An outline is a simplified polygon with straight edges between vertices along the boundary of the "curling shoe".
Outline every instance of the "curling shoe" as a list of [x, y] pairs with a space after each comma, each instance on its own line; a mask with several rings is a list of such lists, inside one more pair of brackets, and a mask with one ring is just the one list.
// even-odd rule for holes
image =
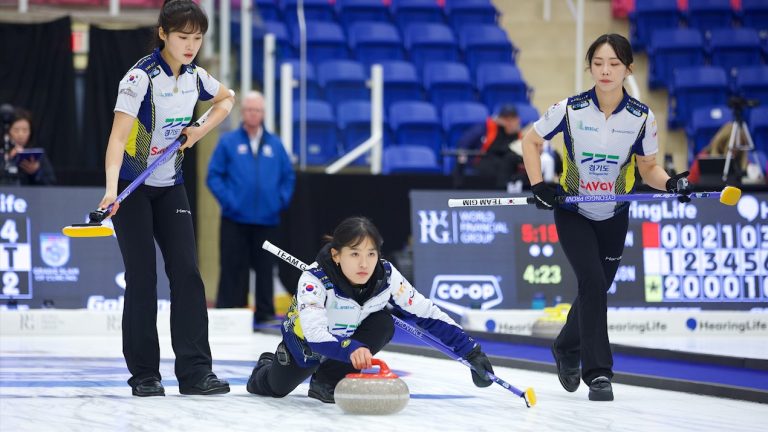
[[589, 388], [589, 400], [594, 401], [613, 401], [614, 399], [610, 379], [604, 376], [599, 376], [591, 381]]
[[308, 393], [309, 397], [319, 400], [325, 403], [335, 403], [334, 395], [335, 385], [328, 384], [319, 382], [313, 377], [310, 381], [310, 385]]
[[210, 372], [194, 386], [185, 388], [180, 386], [180, 393], [184, 395], [212, 395], [229, 393], [230, 389], [229, 384], [227, 381], [220, 379], [212, 372]]
[[246, 389], [249, 393], [254, 394], [265, 394], [259, 391], [258, 386], [258, 381], [257, 372], [265, 366], [269, 366], [273, 363], [275, 356], [272, 352], [263, 352], [260, 356], [247, 382]]
[[132, 387], [132, 395], [140, 397], [165, 396], [164, 388], [159, 379], [155, 377], [149, 377], [142, 379], [139, 383]]
[[561, 384], [568, 392], [575, 392], [578, 388], [580, 384], [580, 369], [578, 360], [575, 362], [567, 362], [562, 355], [558, 353], [554, 345], [552, 345], [551, 350], [556, 364], [558, 377]]

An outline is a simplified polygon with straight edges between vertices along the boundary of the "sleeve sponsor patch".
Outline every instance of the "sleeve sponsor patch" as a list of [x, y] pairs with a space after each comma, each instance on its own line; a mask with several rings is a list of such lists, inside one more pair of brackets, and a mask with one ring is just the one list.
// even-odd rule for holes
[[123, 94], [136, 99], [137, 95], [134, 91], [127, 87], [122, 89], [119, 92], [119, 94]]
[[345, 348], [349, 346], [351, 342], [350, 339], [346, 339], [341, 342], [341, 347], [344, 348]]

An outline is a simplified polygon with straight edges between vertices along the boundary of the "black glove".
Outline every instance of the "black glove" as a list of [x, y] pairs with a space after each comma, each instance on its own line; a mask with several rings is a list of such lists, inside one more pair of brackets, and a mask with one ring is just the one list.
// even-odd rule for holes
[[693, 191], [687, 178], [690, 172], [686, 171], [675, 175], [669, 178], [666, 183], [666, 190], [671, 193], [682, 194], [678, 197], [678, 201], [682, 203], [686, 203], [692, 201], [688, 195]]
[[542, 182], [532, 185], [531, 189], [534, 196], [535, 205], [539, 209], [549, 210], [553, 210], [557, 202], [555, 192], [551, 187], [544, 182]]
[[[472, 377], [474, 384], [478, 387], [488, 387], [494, 382], [486, 376], [486, 371], [493, 373], [493, 369], [491, 364], [485, 353], [482, 352], [479, 343], [464, 358], [471, 364], [474, 369], [472, 371]], [[476, 372], [477, 369], [480, 373]]]

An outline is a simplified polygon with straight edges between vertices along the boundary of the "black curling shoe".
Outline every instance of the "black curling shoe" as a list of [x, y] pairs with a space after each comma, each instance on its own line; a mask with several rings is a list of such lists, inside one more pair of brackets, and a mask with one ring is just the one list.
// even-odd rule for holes
[[140, 381], [139, 383], [132, 387], [132, 395], [140, 397], [165, 396], [164, 388], [159, 379], [153, 377], [149, 377]]
[[325, 403], [335, 403], [334, 394], [335, 386], [333, 385], [323, 383], [316, 381], [313, 377], [310, 382], [310, 387], [308, 392], [308, 396], [315, 399], [319, 400]]
[[589, 388], [589, 400], [594, 401], [613, 401], [614, 398], [612, 390], [612, 386], [609, 378], [603, 376], [599, 376], [591, 381]]
[[180, 393], [184, 395], [212, 395], [229, 393], [230, 389], [228, 382], [218, 378], [212, 371], [196, 384], [194, 386], [185, 388], [180, 387]]
[[563, 356], [559, 354], [554, 345], [550, 348], [556, 363], [558, 377], [561, 384], [568, 392], [575, 392], [578, 388], [580, 384], [580, 369], [578, 360], [575, 362], [568, 362], [564, 360]]

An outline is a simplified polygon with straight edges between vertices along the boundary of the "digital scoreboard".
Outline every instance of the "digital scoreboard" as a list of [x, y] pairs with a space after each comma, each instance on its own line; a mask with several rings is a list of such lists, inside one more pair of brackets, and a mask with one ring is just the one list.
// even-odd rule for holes
[[[87, 221], [87, 214], [97, 205], [103, 194], [102, 188], [29, 187], [4, 187], [0, 188], [0, 307], [33, 308], [47, 307], [119, 310], [122, 306], [125, 283], [123, 262], [115, 237], [91, 238], [68, 238], [60, 232], [64, 226]], [[158, 306], [161, 310], [169, 305], [169, 293], [167, 279], [164, 274], [161, 255], [158, 250], [157, 255], [158, 289]]]
[[[747, 309], [768, 305], [768, 193], [746, 193], [736, 207], [725, 206], [716, 200], [699, 199], [683, 205], [674, 200], [634, 202], [629, 207], [629, 224], [622, 260], [609, 293], [609, 307], [699, 307], [705, 309]], [[505, 197], [501, 192], [413, 191], [411, 197], [415, 284], [420, 291], [459, 316], [468, 308], [528, 308], [542, 299], [551, 306], [558, 298], [568, 303], [575, 297], [577, 288], [576, 278], [560, 244], [552, 213], [531, 206], [469, 207], [448, 208], [448, 198]], [[489, 285], [489, 280], [498, 289], [494, 290], [476, 288]]]

